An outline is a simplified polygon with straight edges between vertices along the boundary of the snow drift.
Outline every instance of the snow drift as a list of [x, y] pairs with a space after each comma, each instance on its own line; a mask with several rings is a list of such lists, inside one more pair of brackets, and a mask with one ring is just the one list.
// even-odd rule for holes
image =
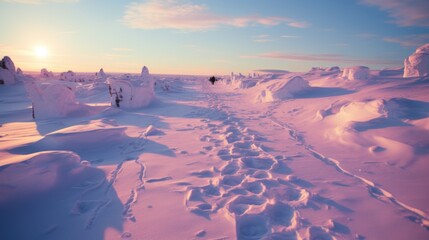
[[350, 80], [365, 80], [369, 79], [370, 75], [370, 70], [368, 67], [364, 66], [353, 66], [355, 67], [344, 68], [343, 72], [342, 77], [347, 79]]
[[298, 94], [306, 90], [309, 90], [310, 88], [308, 81], [298, 76], [296, 76], [289, 79], [282, 79], [276, 80], [272, 82], [271, 81], [264, 84], [261, 91], [257, 94], [256, 99], [257, 102], [271, 102], [279, 100], [282, 100], [295, 97]]
[[28, 81], [25, 85], [26, 90], [32, 102], [33, 106], [33, 117], [37, 119], [56, 118], [54, 117], [79, 116], [86, 115], [89, 111], [89, 107], [84, 104], [78, 103], [76, 99], [75, 94], [72, 88], [62, 84], [40, 84], [33, 81]]
[[149, 69], [145, 66], [142, 70], [141, 76], [137, 77], [132, 77], [128, 75], [122, 77], [118, 79], [112, 78], [108, 78], [109, 87], [109, 91], [111, 98], [111, 105], [119, 108], [134, 109], [144, 107], [150, 104], [154, 100], [155, 96], [154, 79], [149, 73]]
[[10, 57], [6, 56], [0, 61], [0, 84], [14, 84], [16, 81], [16, 75], [15, 66], [13, 62]]
[[414, 53], [404, 60], [404, 77], [418, 77], [426, 75], [429, 73], [429, 43], [426, 44], [416, 49], [415, 53]]

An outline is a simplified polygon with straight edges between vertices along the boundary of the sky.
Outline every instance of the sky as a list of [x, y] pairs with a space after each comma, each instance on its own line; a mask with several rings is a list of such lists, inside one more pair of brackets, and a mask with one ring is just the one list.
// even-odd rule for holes
[[102, 68], [107, 72], [138, 73], [145, 64], [152, 73], [175, 74], [228, 74], [232, 72], [248, 73], [255, 70], [268, 69], [295, 71], [307, 71], [312, 67], [348, 66], [363, 65], [375, 69], [403, 66], [403, 59], [412, 54], [417, 47], [429, 42], [429, 1], [425, 0], [240, 0], [122, 0], [118, 1], [98, 0], [0, 0], [0, 20], [2, 27], [0, 34], [0, 56], [10, 56], [17, 66], [24, 71], [40, 71], [41, 67], [56, 72], [71, 70], [77, 72], [95, 72]]

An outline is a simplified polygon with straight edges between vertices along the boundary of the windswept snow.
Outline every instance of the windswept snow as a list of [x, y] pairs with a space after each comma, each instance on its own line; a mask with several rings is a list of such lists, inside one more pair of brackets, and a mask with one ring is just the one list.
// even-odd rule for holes
[[211, 84], [206, 76], [151, 75], [147, 67], [143, 67], [141, 74], [109, 74], [79, 73], [77, 78], [89, 81], [64, 81], [47, 76], [24, 76], [15, 84], [0, 86], [0, 239], [122, 239], [425, 239], [429, 237], [428, 153], [429, 139], [429, 82], [427, 77], [403, 78], [400, 68], [377, 71], [363, 67], [345, 68], [347, 80], [370, 79], [372, 81], [345, 81], [339, 68], [315, 68], [305, 73], [268, 70], [249, 75], [233, 74]]
[[428, 74], [429, 74], [429, 43], [428, 43], [416, 49], [415, 53], [414, 53], [404, 60], [404, 77], [417, 77], [424, 76]]
[[270, 81], [264, 84], [259, 87], [260, 88], [259, 92], [256, 97], [256, 102], [270, 102], [292, 98], [296, 95], [310, 89], [308, 82], [300, 76], [296, 76], [289, 79], [277, 79], [274, 81]]

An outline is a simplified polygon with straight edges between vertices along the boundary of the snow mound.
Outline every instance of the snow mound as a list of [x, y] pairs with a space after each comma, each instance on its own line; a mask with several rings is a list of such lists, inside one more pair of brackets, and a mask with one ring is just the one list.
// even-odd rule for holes
[[231, 80], [227, 83], [229, 84], [235, 89], [245, 89], [253, 87], [258, 83], [257, 75], [250, 75], [247, 77], [240, 73], [238, 74], [234, 74], [232, 71], [230, 79]]
[[23, 76], [24, 74], [22, 70], [20, 69], [22, 68], [17, 68], [16, 74], [18, 75], [16, 76]]
[[106, 80], [107, 76], [102, 67], [95, 75], [95, 80], [101, 82], [101, 81], [104, 82]]
[[76, 81], [77, 78], [75, 73], [73, 71], [69, 70], [69, 71], [61, 73], [60, 76], [60, 80], [69, 81]]
[[84, 180], [104, 178], [103, 173], [93, 168], [81, 165], [81, 160], [79, 156], [71, 152], [63, 151], [49, 151], [30, 155], [28, 158], [21, 162], [7, 165], [0, 168], [0, 180], [3, 185], [7, 186], [11, 186], [14, 190], [7, 190], [7, 194], [0, 194], [0, 206], [19, 200], [23, 200], [29, 197], [39, 196], [40, 197], [44, 194], [52, 191], [56, 189], [63, 189], [68, 186], [70, 187], [75, 184]]
[[6, 56], [0, 61], [0, 84], [14, 84], [16, 81], [16, 75], [15, 66], [13, 62], [10, 57]]
[[149, 78], [150, 76], [148, 68], [145, 66], [142, 68], [141, 77], [144, 78]]
[[273, 82], [268, 82], [264, 86], [262, 90], [257, 94], [256, 99], [257, 102], [271, 102], [295, 97], [298, 94], [302, 92], [310, 89], [309, 82], [299, 76], [295, 76], [290, 79], [280, 79]]
[[53, 71], [49, 71], [45, 68], [43, 68], [42, 70], [41, 68], [40, 76], [43, 78], [53, 78], [54, 76], [55, 75], [51, 72]]
[[118, 79], [112, 78], [108, 79], [109, 88], [109, 92], [111, 97], [111, 105], [119, 108], [132, 109], [141, 108], [147, 106], [154, 100], [155, 96], [155, 85], [153, 77], [149, 73], [149, 72], [146, 66], [144, 66], [140, 77], [134, 78], [129, 75], [124, 76]]
[[89, 107], [86, 105], [77, 102], [76, 99], [75, 94], [72, 88], [61, 84], [41, 84], [31, 81], [26, 83], [25, 82], [25, 86], [27, 93], [32, 101], [33, 107], [33, 117], [37, 119], [41, 119], [61, 117], [72, 116], [83, 116], [89, 114]]
[[342, 77], [351, 80], [368, 80], [370, 76], [370, 70], [368, 67], [364, 66], [353, 66], [355, 67], [344, 68], [343, 72]]
[[415, 53], [414, 53], [404, 60], [404, 73], [403, 77], [417, 77], [424, 76], [428, 74], [429, 74], [429, 43], [426, 44], [416, 49]]
[[396, 76], [403, 75], [404, 73], [404, 68], [393, 68], [389, 69], [384, 69], [379, 72], [379, 76], [386, 77], [392, 76]]

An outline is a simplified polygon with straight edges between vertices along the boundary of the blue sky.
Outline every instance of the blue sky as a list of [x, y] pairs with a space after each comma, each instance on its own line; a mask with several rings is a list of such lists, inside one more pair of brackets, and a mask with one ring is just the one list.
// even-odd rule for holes
[[[138, 72], [146, 64], [153, 73], [190, 74], [226, 74], [232, 71], [245, 73], [258, 69], [278, 69], [294, 71], [307, 71], [313, 66], [340, 66], [365, 65], [375, 69], [401, 66], [404, 58], [411, 54], [418, 46], [429, 42], [429, 1], [425, 0], [261, 0], [156, 0], [134, 1], [78, 0], [0, 0], [0, 21], [4, 24], [0, 33], [0, 55], [8, 55], [25, 71], [37, 71], [44, 67], [54, 71], [64, 71], [69, 70], [95, 72], [102, 66], [106, 72]], [[34, 48], [46, 48], [47, 56], [36, 55]]]

